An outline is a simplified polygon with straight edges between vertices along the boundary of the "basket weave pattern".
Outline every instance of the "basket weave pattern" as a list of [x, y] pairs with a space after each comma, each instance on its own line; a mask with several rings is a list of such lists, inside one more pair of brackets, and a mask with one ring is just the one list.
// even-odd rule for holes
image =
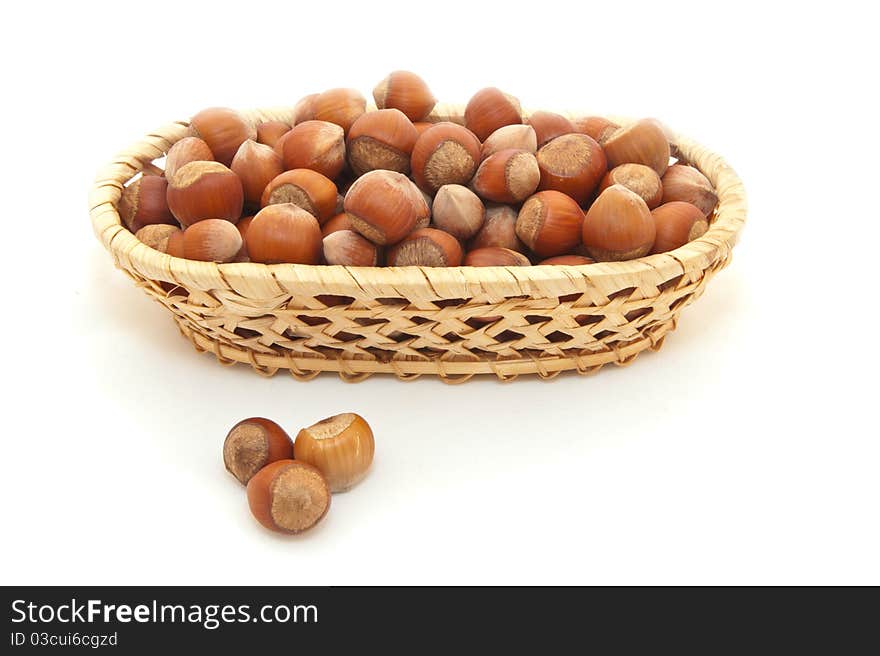
[[[609, 363], [628, 364], [644, 349], [659, 349], [682, 309], [698, 298], [715, 272], [727, 265], [746, 216], [745, 192], [741, 181], [721, 157], [682, 136], [672, 137], [674, 155], [700, 169], [714, 185], [720, 200], [707, 234], [675, 251], [632, 261], [573, 266], [427, 268], [423, 267], [377, 268], [240, 263], [216, 264], [174, 258], [143, 245], [122, 225], [116, 206], [125, 183], [141, 171], [162, 172], [152, 162], [164, 156], [173, 143], [193, 133], [186, 122], [177, 122], [155, 131], [124, 151], [100, 172], [89, 196], [93, 230], [121, 268], [150, 296], [170, 310], [184, 336], [200, 351], [211, 351], [221, 363], [245, 363], [267, 376], [282, 369], [303, 380], [325, 371], [334, 371], [347, 381], [359, 381], [374, 373], [393, 373], [405, 381], [430, 373], [450, 383], [466, 381], [476, 374], [493, 374], [505, 381], [527, 373], [550, 379], [566, 369], [588, 374]], [[243, 113], [252, 122], [291, 119], [290, 108]], [[462, 122], [461, 107], [438, 106], [430, 119]]]

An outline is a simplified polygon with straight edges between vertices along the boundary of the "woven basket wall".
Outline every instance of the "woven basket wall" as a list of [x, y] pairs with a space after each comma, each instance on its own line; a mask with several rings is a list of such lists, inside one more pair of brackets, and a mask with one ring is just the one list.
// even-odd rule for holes
[[[309, 379], [323, 371], [337, 372], [345, 381], [359, 381], [374, 373], [390, 373], [408, 381], [428, 373], [448, 382], [462, 382], [477, 374], [492, 374], [505, 381], [527, 373], [550, 379], [566, 369], [588, 374], [609, 363], [628, 364], [644, 349], [659, 349], [682, 309], [699, 297], [714, 274], [729, 263], [732, 249], [746, 218], [745, 192], [741, 181], [722, 158], [683, 136], [672, 135], [673, 155], [701, 170], [715, 186], [720, 201], [705, 236], [671, 252], [632, 261], [576, 266], [422, 268], [369, 268], [248, 263], [214, 264], [174, 258], [143, 245], [121, 223], [116, 206], [125, 183], [141, 171], [162, 172], [152, 161], [163, 157], [174, 142], [193, 133], [185, 120], [156, 130], [118, 155], [97, 177], [89, 198], [93, 230], [117, 263], [144, 291], [170, 311], [184, 336], [200, 351], [212, 352], [221, 364], [244, 363], [266, 376], [285, 369], [298, 379]], [[291, 108], [244, 112], [249, 121], [290, 120]], [[462, 107], [438, 106], [430, 119], [462, 122]]]

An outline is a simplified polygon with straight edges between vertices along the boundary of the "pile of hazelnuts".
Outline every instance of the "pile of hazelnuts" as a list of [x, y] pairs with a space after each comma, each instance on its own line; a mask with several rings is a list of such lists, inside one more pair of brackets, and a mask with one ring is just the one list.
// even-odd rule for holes
[[703, 234], [718, 200], [710, 181], [696, 168], [678, 162], [670, 166], [670, 146], [663, 126], [648, 118], [623, 127], [597, 116], [573, 120], [543, 110], [524, 117], [517, 99], [493, 87], [480, 90], [467, 102], [463, 124], [425, 121], [437, 103], [425, 82], [412, 72], [395, 71], [373, 90], [377, 111], [367, 111], [365, 97], [355, 90], [338, 88], [305, 97], [295, 107], [291, 123], [270, 120], [254, 127], [232, 109], [214, 108], [199, 112], [190, 120], [194, 135], [176, 142], [167, 153], [164, 175], [144, 175], [124, 189], [119, 205], [122, 221], [146, 245], [177, 257], [216, 262], [296, 263], [359, 266], [526, 266], [534, 264], [588, 264], [598, 261], [620, 261], [670, 251]]
[[226, 469], [241, 483], [246, 486], [249, 506], [254, 517], [269, 530], [285, 533], [300, 533], [315, 526], [327, 513], [333, 493], [345, 492], [361, 481], [366, 475], [372, 463], [375, 449], [373, 432], [367, 422], [356, 413], [343, 413], [327, 418], [300, 430], [294, 441], [278, 423], [264, 417], [253, 417], [240, 421], [231, 428], [223, 444], [223, 458]]

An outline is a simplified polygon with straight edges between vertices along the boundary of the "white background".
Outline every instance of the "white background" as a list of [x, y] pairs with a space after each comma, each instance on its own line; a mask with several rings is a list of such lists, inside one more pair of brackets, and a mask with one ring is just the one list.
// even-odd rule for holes
[[[3, 146], [0, 162], [6, 240], [2, 260], [3, 476], [0, 582], [37, 584], [748, 583], [879, 583], [877, 380], [878, 131], [876, 23], [852, 2], [827, 7], [694, 3], [405, 3], [114, 3], [3, 4]], [[408, 385], [385, 377], [350, 386], [330, 374], [304, 384], [283, 375], [265, 380], [244, 367], [222, 368], [179, 336], [170, 316], [123, 277], [91, 233], [85, 197], [97, 168], [149, 130], [212, 105], [248, 107], [290, 104], [306, 93], [339, 85], [366, 91], [396, 67], [418, 71], [442, 100], [464, 102], [478, 88], [493, 84], [519, 96], [527, 107], [657, 116], [724, 155], [743, 177], [751, 199], [749, 221], [731, 266], [716, 277], [659, 353], [644, 354], [630, 368], [606, 368], [596, 376], [503, 384], [487, 379], [452, 388], [429, 378]], [[335, 499], [322, 525], [297, 539], [269, 534], [251, 519], [243, 490], [223, 469], [219, 450], [227, 428], [254, 414], [275, 418], [293, 431], [327, 415], [351, 409], [371, 421], [378, 439], [375, 466], [365, 483]]]

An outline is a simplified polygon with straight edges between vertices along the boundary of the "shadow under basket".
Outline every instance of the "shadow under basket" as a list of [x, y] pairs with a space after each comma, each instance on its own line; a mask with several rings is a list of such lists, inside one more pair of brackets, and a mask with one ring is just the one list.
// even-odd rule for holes
[[[359, 381], [375, 373], [389, 373], [408, 381], [429, 373], [449, 383], [463, 382], [478, 374], [492, 374], [505, 381], [530, 373], [548, 379], [570, 369], [586, 375], [609, 363], [629, 365], [643, 349], [658, 349], [675, 326], [680, 311], [700, 296], [713, 275], [730, 261], [732, 249], [746, 219], [745, 190], [739, 178], [721, 157], [683, 136], [671, 136], [673, 156], [700, 169], [715, 186], [719, 201], [705, 235], [673, 251], [629, 261], [576, 266], [426, 268], [422, 267], [376, 268], [245, 263], [215, 264], [175, 258], [144, 245], [122, 225], [116, 207], [125, 184], [140, 172], [161, 174], [153, 161], [163, 157], [175, 142], [193, 133], [187, 122], [177, 122], [155, 131], [120, 154], [99, 173], [90, 194], [90, 216], [94, 231], [119, 266], [150, 296], [170, 310], [183, 335], [200, 351], [212, 352], [222, 364], [244, 363], [265, 376], [285, 369], [298, 379], [310, 379], [322, 372], [336, 372], [346, 381]], [[248, 121], [290, 120], [292, 108], [244, 111]], [[461, 106], [437, 106], [430, 120], [463, 122]]]

